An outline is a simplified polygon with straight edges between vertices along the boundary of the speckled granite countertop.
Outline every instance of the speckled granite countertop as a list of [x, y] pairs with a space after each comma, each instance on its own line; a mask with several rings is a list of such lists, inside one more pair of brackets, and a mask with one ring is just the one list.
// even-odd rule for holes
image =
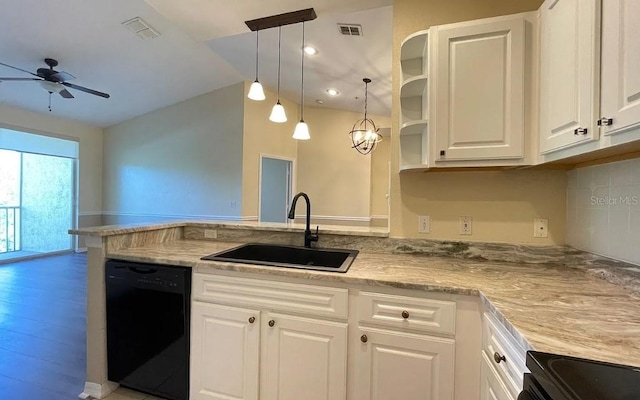
[[480, 296], [487, 307], [493, 310], [503, 322], [527, 348], [611, 362], [640, 366], [640, 295], [617, 285], [605, 281], [593, 275], [586, 269], [568, 265], [536, 263], [521, 263], [406, 254], [380, 254], [363, 251], [345, 274], [256, 266], [233, 263], [202, 261], [200, 257], [232, 247], [238, 244], [201, 240], [179, 240], [170, 242], [108, 252], [107, 257], [137, 261], [179, 265], [193, 267], [199, 272], [210, 272], [215, 269], [264, 274], [320, 281], [382, 286]]

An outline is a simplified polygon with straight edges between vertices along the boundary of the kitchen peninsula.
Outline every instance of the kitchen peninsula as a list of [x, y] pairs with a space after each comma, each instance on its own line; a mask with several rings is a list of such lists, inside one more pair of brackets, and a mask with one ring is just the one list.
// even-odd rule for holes
[[[471, 323], [457, 317], [458, 331], [467, 331], [468, 338], [460, 343], [456, 332], [456, 357], [463, 357], [465, 353], [478, 353], [466, 367], [456, 358], [455, 379], [463, 373], [478, 382], [480, 363], [483, 312], [488, 314], [513, 338], [517, 347], [636, 366], [640, 366], [640, 292], [603, 280], [582, 264], [592, 263], [594, 257], [563, 247], [534, 247], [487, 244], [446, 243], [388, 238], [385, 231], [365, 228], [325, 228], [320, 230], [319, 247], [358, 249], [360, 253], [347, 273], [343, 274], [199, 260], [203, 256], [249, 242], [262, 242], [301, 245], [303, 228], [296, 225], [267, 225], [201, 222], [190, 221], [151, 225], [98, 227], [74, 230], [69, 233], [85, 236], [88, 248], [87, 351], [87, 378], [84, 393], [100, 399], [117, 386], [107, 380], [104, 264], [106, 259], [114, 259], [191, 267], [194, 274], [203, 277], [216, 275], [334, 287], [351, 290], [378, 291], [397, 297], [405, 291], [413, 296], [424, 294], [444, 302], [458, 302], [458, 313], [465, 312]], [[366, 336], [349, 320], [349, 343], [366, 343]], [[355, 313], [355, 297], [349, 294], [348, 315]], [[347, 354], [350, 379], [353, 375], [353, 350]], [[598, 270], [607, 269], [605, 260], [599, 264]], [[456, 386], [455, 400], [461, 398]]]

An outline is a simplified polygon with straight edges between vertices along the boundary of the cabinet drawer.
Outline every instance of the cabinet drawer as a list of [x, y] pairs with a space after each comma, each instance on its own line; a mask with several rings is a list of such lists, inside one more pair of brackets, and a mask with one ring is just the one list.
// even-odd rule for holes
[[193, 277], [193, 296], [194, 300], [217, 303], [253, 307], [259, 306], [269, 310], [346, 319], [348, 312], [348, 290], [339, 288], [300, 284], [287, 283], [255, 279], [203, 274], [195, 273]]
[[[522, 389], [523, 383], [523, 375], [526, 370], [525, 361], [526, 351], [517, 343], [513, 337], [492, 315], [485, 313], [483, 320], [483, 351], [488, 359], [497, 372], [501, 379], [515, 398]], [[496, 352], [498, 357], [504, 357], [500, 362], [496, 362]]]
[[480, 400], [515, 400], [515, 396], [513, 396], [505, 386], [494, 367], [493, 366], [493, 361], [488, 358], [486, 354], [483, 353], [481, 371], [481, 393]]
[[456, 302], [444, 301], [366, 292], [361, 292], [358, 297], [358, 318], [360, 322], [401, 329], [409, 329], [419, 331], [453, 335], [455, 331]]

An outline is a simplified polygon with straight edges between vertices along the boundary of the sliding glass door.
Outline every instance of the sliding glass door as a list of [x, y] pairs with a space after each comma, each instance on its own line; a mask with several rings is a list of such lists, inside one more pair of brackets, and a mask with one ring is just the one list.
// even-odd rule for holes
[[0, 149], [0, 259], [14, 258], [72, 250], [72, 238], [67, 232], [73, 225], [74, 217], [75, 169], [75, 159], [71, 158]]

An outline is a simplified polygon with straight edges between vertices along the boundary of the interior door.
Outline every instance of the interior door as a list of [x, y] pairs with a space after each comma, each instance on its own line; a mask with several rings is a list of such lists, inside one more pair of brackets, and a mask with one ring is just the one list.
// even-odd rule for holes
[[260, 208], [259, 220], [262, 222], [287, 222], [287, 208], [290, 202], [291, 197], [292, 175], [292, 161], [267, 157], [261, 157]]

